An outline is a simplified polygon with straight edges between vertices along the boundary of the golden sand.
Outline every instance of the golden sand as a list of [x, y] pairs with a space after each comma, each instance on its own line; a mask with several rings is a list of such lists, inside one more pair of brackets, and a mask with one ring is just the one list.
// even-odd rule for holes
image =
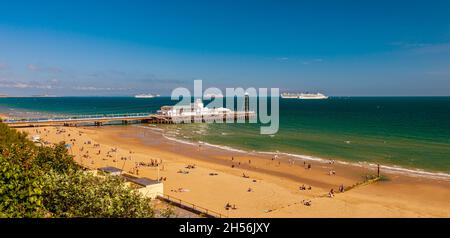
[[[230, 217], [450, 217], [450, 181], [396, 174], [385, 174], [390, 180], [357, 187], [343, 193], [338, 193], [338, 188], [342, 184], [346, 187], [363, 181], [365, 175], [377, 173], [366, 168], [335, 163], [331, 164], [297, 160], [294, 165], [286, 158], [280, 157], [272, 160], [272, 156], [253, 153], [233, 152], [206, 146], [195, 146], [172, 141], [163, 137], [160, 132], [143, 129], [135, 126], [106, 126], [97, 128], [91, 127], [82, 128], [70, 127], [60, 127], [66, 132], [57, 134], [57, 127], [25, 128], [20, 130], [28, 132], [30, 136], [40, 134], [42, 139], [51, 143], [64, 141], [73, 145], [69, 150], [77, 162], [87, 167], [96, 168], [106, 166], [115, 166], [129, 172], [135, 172], [136, 163], [148, 163], [152, 160], [162, 162], [158, 169], [154, 167], [140, 166], [138, 170], [139, 175], [155, 179], [164, 177], [164, 193], [212, 210]], [[331, 188], [336, 192], [333, 198], [326, 196]], [[299, 190], [301, 185], [311, 186], [311, 190]], [[227, 203], [234, 205], [236, 209], [225, 209]], [[113, 148], [117, 148], [117, 152], [107, 153]], [[329, 170], [336, 171], [336, 175], [330, 175]], [[305, 164], [311, 164], [311, 169], [305, 168]], [[310, 206], [305, 206], [305, 201], [310, 201]], [[189, 165], [195, 165], [195, 168], [185, 168]]]

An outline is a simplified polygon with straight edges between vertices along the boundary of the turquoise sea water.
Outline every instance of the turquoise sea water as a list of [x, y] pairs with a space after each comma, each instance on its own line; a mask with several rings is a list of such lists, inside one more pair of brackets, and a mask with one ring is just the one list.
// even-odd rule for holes
[[[273, 136], [259, 134], [259, 124], [204, 124], [160, 125], [167, 133], [185, 140], [202, 141], [252, 151], [278, 151], [293, 154], [309, 155], [329, 159], [335, 159], [353, 162], [371, 162], [441, 172], [450, 173], [450, 97], [333, 97], [327, 100], [310, 100], [280, 99], [280, 128], [278, 133]], [[21, 116], [35, 116], [42, 113], [53, 114], [79, 114], [145, 112], [154, 112], [164, 105], [175, 104], [169, 98], [137, 99], [130, 97], [72, 97], [52, 98], [0, 98], [0, 111]]]

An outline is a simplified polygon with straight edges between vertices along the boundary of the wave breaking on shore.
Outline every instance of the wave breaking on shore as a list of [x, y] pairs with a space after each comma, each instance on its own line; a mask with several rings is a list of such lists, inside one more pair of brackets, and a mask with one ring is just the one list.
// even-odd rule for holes
[[[333, 163], [338, 163], [343, 165], [356, 166], [366, 168], [372, 170], [376, 170], [378, 166], [377, 164], [366, 162], [351, 162], [340, 160], [322, 158], [317, 156], [303, 155], [284, 152], [256, 151], [248, 151], [231, 147], [230, 146], [213, 144], [201, 141], [193, 142], [195, 141], [189, 141], [171, 136], [167, 135], [163, 129], [155, 127], [155, 128], [150, 127], [146, 126], [136, 126], [138, 127], [148, 129], [153, 131], [158, 132], [166, 139], [178, 143], [180, 143], [192, 146], [206, 146], [231, 152], [246, 154], [259, 154], [284, 156], [291, 159], [298, 160], [316, 161], [317, 162], [326, 164]], [[380, 164], [380, 168], [384, 171], [388, 173], [395, 174], [400, 174], [407, 175], [413, 177], [423, 177], [435, 179], [439, 179], [450, 180], [450, 174], [442, 172], [436, 172], [426, 171], [421, 169], [405, 168], [400, 166], [394, 165], [384, 165]]]

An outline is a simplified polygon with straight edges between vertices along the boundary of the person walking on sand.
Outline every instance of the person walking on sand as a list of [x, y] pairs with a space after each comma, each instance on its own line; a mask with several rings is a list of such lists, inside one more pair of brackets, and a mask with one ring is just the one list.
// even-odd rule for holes
[[334, 197], [334, 189], [331, 189], [329, 193], [329, 197], [332, 198]]

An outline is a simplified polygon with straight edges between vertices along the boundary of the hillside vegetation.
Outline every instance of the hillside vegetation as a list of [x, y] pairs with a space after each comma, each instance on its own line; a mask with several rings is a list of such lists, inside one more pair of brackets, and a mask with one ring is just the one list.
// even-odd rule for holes
[[49, 147], [37, 146], [27, 139], [27, 135], [10, 128], [5, 124], [0, 122], [0, 217], [134, 217], [153, 217], [154, 213], [149, 200], [125, 185], [124, 181], [117, 177], [112, 176], [102, 177], [96, 177], [82, 170], [68, 153], [64, 142]]

